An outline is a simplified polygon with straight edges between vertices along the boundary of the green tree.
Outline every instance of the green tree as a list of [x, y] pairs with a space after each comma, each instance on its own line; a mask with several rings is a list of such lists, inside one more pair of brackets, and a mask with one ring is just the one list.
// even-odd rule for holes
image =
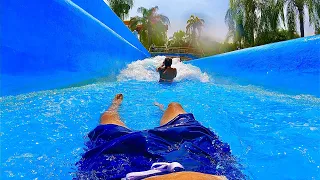
[[299, 19], [300, 31], [301, 37], [304, 37], [304, 25], [305, 21], [304, 19], [305, 11], [305, 7], [308, 11], [309, 15], [309, 19], [310, 25], [314, 25], [315, 30], [319, 29], [320, 13], [320, 1], [318, 0], [288, 0], [286, 1], [287, 5], [287, 24], [289, 32], [290, 32], [292, 36], [296, 30], [296, 22], [297, 14]]
[[196, 16], [192, 15], [191, 15], [188, 21], [187, 20], [186, 32], [190, 39], [190, 44], [194, 44], [197, 45], [197, 43], [201, 35], [202, 30], [205, 22], [204, 20]]
[[[320, 0], [229, 0], [229, 8], [225, 17], [225, 23], [229, 26], [229, 31], [226, 40], [227, 43], [231, 37], [233, 40], [233, 44], [240, 48], [253, 46], [257, 44], [263, 44], [266, 42], [276, 42], [285, 38], [290, 39], [297, 37], [296, 29], [297, 25], [296, 26], [297, 16], [299, 20], [301, 36], [304, 37], [304, 15], [306, 8], [308, 11], [310, 25], [314, 26], [315, 32], [316, 34], [320, 33]], [[284, 32], [280, 27], [284, 24], [288, 31]], [[268, 38], [270, 39], [263, 40], [262, 38]], [[257, 38], [259, 42], [255, 43]]]
[[320, 34], [320, 27], [318, 26], [316, 30], [315, 28], [315, 34]]
[[187, 37], [186, 33], [184, 31], [180, 30], [181, 31], [174, 32], [173, 36], [169, 39], [169, 45], [167, 46], [174, 47], [184, 47], [188, 46]]
[[281, 26], [281, 21], [284, 25], [285, 23], [284, 6], [285, 0], [264, 0], [260, 5], [260, 11], [261, 13], [259, 23], [258, 33], [275, 32], [277, 32], [280, 26]]
[[288, 40], [290, 39], [299, 37], [294, 29], [290, 32], [291, 31], [280, 28], [282, 23], [284, 26], [286, 22], [285, 19], [284, 7], [285, 7], [286, 0], [266, 0], [260, 3], [260, 12], [259, 27], [256, 36], [256, 41], [255, 45], [261, 45], [276, 42]]
[[267, 32], [269, 31], [265, 31], [258, 34], [257, 35], [255, 42], [255, 45], [262, 45], [277, 42], [288, 40], [294, 38], [299, 38], [299, 35], [296, 33], [295, 33], [292, 35], [288, 30], [280, 29], [282, 30], [273, 31]]
[[134, 3], [133, 0], [107, 0], [107, 2], [108, 2], [111, 9], [116, 13], [119, 18], [123, 20], [128, 17], [129, 11], [131, 9], [132, 9]]
[[167, 26], [170, 25], [170, 21], [168, 17], [157, 13], [158, 9], [158, 5], [149, 9], [147, 9], [143, 7], [138, 8], [138, 13], [142, 13], [142, 17], [137, 16], [130, 19], [130, 28], [131, 30], [136, 29], [137, 25], [141, 25], [143, 27], [142, 28], [139, 34], [140, 34], [140, 40], [144, 45], [147, 48], [149, 48], [151, 44], [160, 45], [164, 45], [167, 39]]
[[231, 38], [233, 39], [233, 43], [237, 45], [241, 48], [242, 48], [241, 43], [244, 38], [244, 28], [243, 21], [244, 23], [244, 18], [243, 14], [244, 10], [241, 0], [230, 0], [230, 6], [228, 10], [227, 11], [225, 18], [225, 22], [227, 25], [229, 29], [226, 40], [227, 42]]
[[258, 27], [258, 16], [257, 16], [259, 9], [258, 10], [259, 1], [255, 0], [244, 0], [242, 1], [243, 15], [243, 25], [244, 33], [243, 31], [244, 36], [244, 40], [245, 46], [249, 47], [254, 46], [254, 43], [255, 33]]

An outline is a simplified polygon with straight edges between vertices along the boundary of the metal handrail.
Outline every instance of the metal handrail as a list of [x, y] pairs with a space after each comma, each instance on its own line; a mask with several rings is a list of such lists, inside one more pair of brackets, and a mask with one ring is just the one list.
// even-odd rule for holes
[[200, 52], [199, 51], [199, 50], [195, 48], [185, 47], [173, 47], [157, 46], [153, 46], [155, 47], [150, 47], [149, 50], [150, 53], [173, 53], [190, 54], [194, 54], [198, 56], [200, 56], [204, 54]]

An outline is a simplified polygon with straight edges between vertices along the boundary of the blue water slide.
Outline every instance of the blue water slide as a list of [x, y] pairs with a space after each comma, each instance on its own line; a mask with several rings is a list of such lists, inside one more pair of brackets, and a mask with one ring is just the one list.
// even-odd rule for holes
[[103, 0], [71, 0], [83, 9], [99, 20], [115, 32], [121, 36], [126, 38], [126, 40], [142, 51], [147, 55], [150, 56], [149, 52], [148, 51], [140, 42], [136, 36], [131, 36], [132, 32], [128, 28], [124, 28], [124, 24], [122, 20], [118, 18], [118, 17], [109, 7]]
[[214, 81], [221, 83], [230, 83], [251, 84], [261, 86], [270, 89], [292, 94], [308, 94], [320, 97], [320, 35], [314, 36], [303, 38], [261, 46], [209, 57], [200, 59], [190, 62], [192, 64], [199, 67], [204, 71], [212, 75]]
[[[107, 5], [100, 7], [98, 0], [91, 0], [92, 4], [90, 8], [96, 7], [99, 11], [100, 15], [93, 16], [74, 2], [67, 0], [26, 1], [5, 0], [1, 2], [0, 12], [1, 20], [0, 38], [1, 42], [1, 96], [12, 95], [40, 90], [66, 87], [99, 78], [109, 78], [114, 79], [116, 74], [129, 63], [138, 59], [143, 59], [150, 56], [138, 41], [134, 35], [130, 32], [124, 24], [120, 24], [121, 20], [117, 16], [111, 15], [111, 11]], [[116, 32], [98, 19], [102, 16], [102, 8], [106, 10], [106, 17], [105, 22], [117, 24]], [[120, 36], [118, 32], [122, 32]]]

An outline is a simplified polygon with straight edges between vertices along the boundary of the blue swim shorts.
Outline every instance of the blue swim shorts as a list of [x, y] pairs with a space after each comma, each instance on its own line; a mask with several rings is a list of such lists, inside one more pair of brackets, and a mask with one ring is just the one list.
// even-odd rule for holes
[[165, 125], [148, 130], [138, 131], [132, 131], [124, 127], [111, 124], [98, 126], [88, 134], [89, 140], [86, 144], [86, 151], [80, 160], [76, 163], [77, 169], [75, 179], [121, 179], [131, 172], [137, 172], [149, 170], [152, 164], [158, 162], [178, 162], [183, 165], [186, 171], [191, 171], [217, 175], [223, 175], [230, 179], [245, 179], [245, 175], [241, 171], [241, 166], [231, 154], [229, 145], [220, 141], [218, 136], [195, 120], [193, 114], [180, 114]]

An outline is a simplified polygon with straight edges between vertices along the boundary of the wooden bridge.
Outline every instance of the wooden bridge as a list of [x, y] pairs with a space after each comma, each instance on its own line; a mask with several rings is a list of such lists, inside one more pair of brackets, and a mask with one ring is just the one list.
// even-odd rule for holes
[[168, 56], [174, 58], [174, 57], [178, 57], [182, 60], [186, 61], [187, 60], [197, 59], [201, 57], [203, 57], [204, 53], [199, 51], [198, 49], [189, 47], [171, 47], [159, 46], [149, 47], [149, 52], [150, 52], [152, 56]]

